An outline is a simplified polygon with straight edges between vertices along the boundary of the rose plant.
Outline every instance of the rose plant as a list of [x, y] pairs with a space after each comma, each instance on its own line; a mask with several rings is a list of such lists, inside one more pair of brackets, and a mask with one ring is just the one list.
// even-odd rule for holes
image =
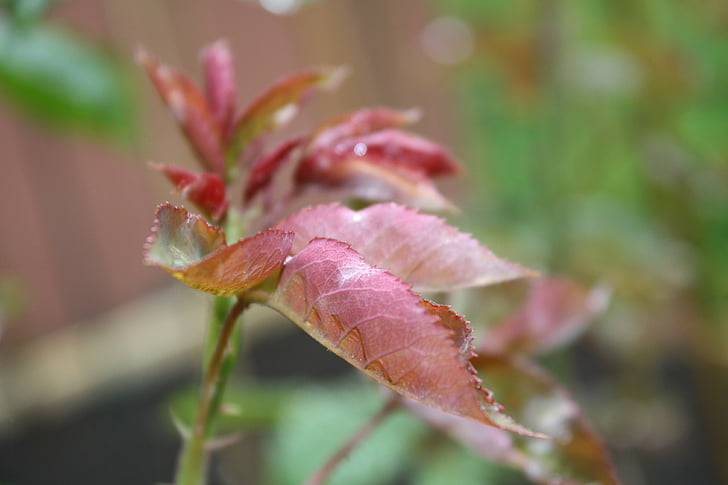
[[[167, 203], [160, 205], [145, 250], [145, 264], [161, 268], [189, 286], [214, 295], [215, 305], [210, 324], [209, 347], [194, 425], [186, 432], [176, 474], [176, 485], [205, 484], [212, 424], [219, 413], [228, 377], [236, 358], [240, 315], [252, 304], [263, 304], [281, 313], [332, 352], [392, 392], [374, 425], [395, 407], [407, 407], [427, 421], [483, 455], [522, 469], [534, 480], [543, 483], [618, 483], [606, 454], [569, 395], [526, 355], [562, 344], [582, 329], [600, 306], [598, 295], [570, 281], [537, 278], [523, 310], [482, 336], [482, 344], [475, 347], [469, 322], [450, 307], [422, 297], [534, 276], [534, 272], [497, 256], [470, 236], [423, 210], [436, 211], [453, 207], [432, 182], [436, 177], [458, 173], [461, 167], [446, 149], [403, 128], [417, 120], [418, 112], [378, 108], [361, 109], [326, 121], [310, 131], [270, 146], [271, 134], [292, 118], [309, 97], [337, 86], [346, 72], [340, 68], [321, 68], [299, 72], [277, 81], [244, 108], [238, 109], [231, 55], [225, 42], [217, 42], [203, 50], [204, 90], [200, 90], [188, 77], [140, 49], [137, 58], [174, 116], [201, 165], [200, 172], [169, 165], [154, 165], [200, 214]], [[323, 483], [337, 463], [366, 433], [362, 432], [306, 481], [310, 485]], [[510, 417], [477, 375], [481, 374], [499, 385], [499, 394], [514, 403]], [[538, 404], [556, 409], [546, 424], [533, 416], [529, 409]]]

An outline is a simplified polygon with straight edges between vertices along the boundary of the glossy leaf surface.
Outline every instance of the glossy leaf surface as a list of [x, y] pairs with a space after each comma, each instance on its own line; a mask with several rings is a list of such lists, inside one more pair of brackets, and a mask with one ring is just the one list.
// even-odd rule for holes
[[532, 438], [515, 436], [495, 428], [471, 423], [464, 419], [413, 403], [407, 404], [418, 415], [485, 457], [490, 458], [520, 469], [533, 481], [547, 485], [585, 485], [589, 484], [616, 485], [620, 484], [604, 448], [582, 415], [578, 405], [566, 391], [537, 366], [524, 360], [501, 358], [479, 357], [472, 360], [480, 373], [487, 378], [488, 385], [492, 386], [498, 398], [520, 423], [552, 436], [551, 440], [536, 440]]
[[188, 200], [196, 205], [215, 220], [219, 220], [225, 213], [229, 205], [226, 196], [226, 190], [223, 180], [216, 174], [208, 172], [198, 173], [183, 168], [166, 165], [152, 165], [152, 167], [162, 173], [174, 184], [176, 189]]
[[301, 104], [318, 91], [335, 89], [342, 79], [346, 71], [341, 68], [322, 68], [293, 74], [280, 80], [272, 85], [251, 103], [236, 119], [232, 128], [228, 158], [232, 162], [236, 161], [239, 155], [245, 147], [262, 135], [286, 123], [296, 115]]
[[538, 278], [533, 281], [526, 301], [518, 313], [492, 328], [488, 329], [478, 348], [479, 353], [508, 355], [514, 353], [531, 353], [548, 351], [566, 344], [580, 334], [592, 320], [594, 316], [601, 312], [606, 306], [609, 296], [603, 288], [590, 289], [574, 281], [563, 278]]
[[437, 312], [428, 311], [420, 297], [412, 292], [409, 286], [385, 270], [372, 267], [355, 251], [346, 244], [330, 239], [314, 239], [309, 245], [294, 256], [286, 263], [277, 288], [268, 302], [270, 306], [285, 315], [327, 348], [379, 382], [399, 393], [423, 404], [475, 420], [523, 433], [530, 432], [500, 413], [500, 408], [481, 387], [478, 380], [461, 358], [461, 351], [453, 341], [453, 331], [440, 323]]
[[189, 215], [184, 208], [164, 204], [157, 209], [157, 217], [145, 249], [145, 264], [160, 267], [190, 286], [220, 296], [232, 296], [252, 287], [261, 282], [282, 267], [284, 259], [288, 256], [292, 242], [292, 234], [276, 230], [267, 231], [226, 246], [223, 230], [209, 225], [199, 216]]
[[445, 223], [443, 219], [394, 204], [378, 204], [359, 211], [354, 211], [338, 204], [329, 204], [303, 210], [279, 223], [276, 228], [296, 233], [293, 248], [294, 252], [300, 251], [316, 236], [333, 238], [351, 244], [370, 264], [387, 269], [420, 291], [446, 291], [459, 288], [492, 284], [531, 275], [530, 271], [496, 256], [472, 237]]
[[210, 110], [205, 97], [187, 76], [160, 62], [150, 54], [139, 48], [136, 57], [138, 62], [146, 71], [163, 100], [167, 105], [182, 129], [191, 145], [198, 155], [201, 161], [211, 170], [222, 176], [224, 172], [224, 163], [222, 145], [222, 134], [213, 114]]
[[337, 166], [356, 160], [396, 170], [420, 173], [427, 176], [433, 176], [458, 173], [459, 167], [451, 155], [441, 146], [422, 137], [396, 129], [384, 129], [376, 132], [342, 138], [332, 137], [328, 143], [323, 143], [321, 138], [326, 139], [326, 132], [322, 133], [310, 152], [298, 168], [295, 178], [301, 183], [330, 178], [337, 172]]

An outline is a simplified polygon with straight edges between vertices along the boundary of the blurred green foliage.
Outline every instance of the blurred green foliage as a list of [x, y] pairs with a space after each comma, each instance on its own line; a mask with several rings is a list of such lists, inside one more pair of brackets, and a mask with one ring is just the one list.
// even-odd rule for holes
[[453, 72], [453, 92], [462, 116], [472, 188], [464, 212], [486, 241], [496, 240], [514, 258], [591, 281], [606, 280], [618, 292], [617, 304], [629, 306], [639, 322], [648, 314], [660, 319], [665, 311], [642, 311], [660, 305], [681, 305], [691, 322], [704, 328], [703, 342], [728, 337], [728, 200], [728, 46], [725, 40], [725, 6], [720, 2], [597, 1], [581, 2], [564, 0], [503, 2], [496, 0], [442, 0], [434, 2], [441, 14], [459, 16], [469, 23], [475, 39], [475, 54]]
[[[473, 55], [450, 71], [451, 88], [461, 120], [460, 130], [469, 176], [460, 227], [467, 227], [497, 252], [551, 274], [565, 274], [590, 283], [603, 282], [613, 289], [612, 305], [585, 343], [588, 357], [572, 350], [549, 358], [547, 363], [567, 381], [611, 447], [623, 451], [615, 457], [620, 464], [651, 477], [645, 462], [634, 462], [636, 449], [659, 462], [672, 446], [705, 447], [701, 467], [720, 466], [728, 423], [721, 410], [726, 394], [711, 376], [726, 374], [728, 341], [728, 43], [725, 36], [728, 19], [724, 1], [596, 0], [586, 2], [574, 0], [432, 0], [438, 15], [459, 17], [470, 27], [474, 42]], [[674, 413], [652, 428], [637, 412], [616, 414], [616, 410], [643, 406], [648, 416], [659, 416], [667, 408]], [[666, 374], [665, 362], [680, 362], [694, 377]], [[706, 435], [679, 423], [700, 423], [712, 416]], [[475, 312], [465, 312], [477, 324], [484, 320]], [[609, 375], [593, 375], [594, 370], [607, 368]], [[675, 402], [694, 411], [683, 415]], [[675, 476], [676, 483], [696, 477]], [[610, 426], [617, 420], [622, 433]]]
[[3, 1], [0, 5], [0, 95], [17, 108], [59, 129], [84, 132], [124, 141], [133, 136], [134, 114], [131, 92], [120, 64], [114, 57], [89, 41], [70, 32], [51, 25], [42, 18], [47, 8], [56, 2], [45, 0]]
[[[374, 387], [362, 385], [360, 380], [348, 380], [335, 385], [321, 386], [307, 386], [294, 393], [284, 408], [267, 455], [269, 459], [270, 483], [278, 485], [292, 485], [302, 483], [365, 422], [383, 405], [384, 400]], [[427, 431], [426, 427], [409, 413], [397, 412], [390, 416], [360, 445], [337, 468], [327, 483], [331, 485], [341, 484], [352, 485], [374, 485], [390, 483], [408, 468], [412, 448]]]

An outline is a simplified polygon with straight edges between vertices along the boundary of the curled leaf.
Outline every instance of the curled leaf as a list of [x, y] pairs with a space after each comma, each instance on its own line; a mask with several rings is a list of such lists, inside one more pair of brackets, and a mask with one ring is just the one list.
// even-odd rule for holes
[[428, 176], [433, 176], [457, 173], [461, 169], [453, 157], [440, 145], [417, 135], [394, 129], [386, 129], [361, 135], [332, 139], [330, 144], [322, 144], [320, 139], [315, 150], [303, 161], [297, 172], [297, 179], [303, 182], [325, 176], [333, 166], [354, 159], [363, 160], [371, 164], [423, 173]]
[[520, 469], [531, 479], [545, 485], [585, 485], [589, 484], [616, 485], [620, 483], [604, 448], [582, 415], [578, 406], [563, 388], [554, 381], [539, 367], [525, 360], [477, 357], [473, 361], [478, 371], [487, 376], [488, 384], [493, 387], [499, 399], [519, 422], [552, 436], [552, 440], [536, 440], [526, 437], [517, 437], [495, 428], [471, 423], [461, 418], [443, 413], [411, 402], [406, 403], [414, 412], [434, 426], [444, 431], [483, 456]]
[[224, 172], [224, 163], [222, 145], [222, 134], [205, 98], [190, 79], [185, 75], [161, 63], [150, 54], [140, 48], [136, 54], [137, 61], [146, 71], [165, 103], [170, 109], [191, 145], [198, 155], [200, 159], [208, 168], [222, 176]]
[[198, 206], [201, 210], [210, 215], [213, 220], [220, 220], [225, 214], [230, 203], [226, 198], [226, 191], [224, 182], [218, 175], [208, 172], [198, 173], [183, 168], [167, 165], [153, 164], [152, 167], [162, 173], [170, 180], [186, 199]]
[[223, 135], [227, 133], [235, 113], [236, 101], [236, 91], [232, 57], [227, 42], [219, 40], [206, 47], [202, 54], [205, 77], [205, 86], [206, 96], [209, 108]]
[[496, 256], [471, 236], [445, 223], [444, 219], [391, 203], [374, 205], [357, 212], [338, 204], [322, 205], [300, 211], [278, 224], [276, 228], [295, 233], [293, 252], [301, 251], [313, 237], [326, 237], [347, 242], [363, 256], [370, 264], [387, 269], [403, 280], [413, 285], [417, 291], [448, 291], [453, 289], [493, 284], [532, 275], [531, 271]]
[[[340, 139], [333, 135], [328, 137], [324, 131], [313, 144], [299, 164], [294, 175], [296, 187], [300, 190], [307, 188], [340, 190], [347, 195], [375, 201], [392, 200], [418, 208], [433, 210], [452, 209], [452, 205], [439, 193], [431, 181], [431, 177], [456, 173], [460, 167], [444, 148], [419, 136], [392, 129], [386, 129], [358, 136], [351, 136]], [[328, 139], [330, 143], [322, 143]]]
[[290, 121], [297, 113], [300, 105], [318, 91], [323, 90], [330, 90], [336, 88], [346, 73], [345, 69], [340, 67], [332, 68], [328, 67], [299, 72], [286, 77], [276, 82], [259, 96], [245, 109], [237, 116], [231, 129], [228, 151], [228, 159], [231, 163], [236, 162], [241, 152], [252, 142], [266, 133]]
[[355, 251], [340, 241], [317, 238], [290, 259], [281, 274], [278, 286], [267, 303], [294, 322], [320, 343], [352, 365], [393, 390], [420, 403], [481, 422], [498, 426], [525, 434], [534, 434], [506, 418], [461, 358], [461, 350], [453, 342], [453, 330], [439, 323], [439, 311], [431, 311], [407, 285], [387, 271], [372, 267]]
[[514, 315], [487, 331], [478, 348], [478, 353], [507, 355], [514, 353], [529, 353], [544, 352], [564, 345], [572, 340], [584, 330], [587, 326], [605, 307], [609, 298], [605, 289], [599, 287], [590, 289], [579, 283], [565, 278], [538, 278], [533, 281], [526, 301], [522, 308]]
[[220, 296], [232, 296], [263, 282], [266, 278], [280, 269], [289, 253], [293, 235], [277, 230], [269, 230], [239, 241], [231, 245], [225, 245], [224, 231], [206, 223], [201, 217], [189, 214], [184, 208], [167, 204], [159, 205], [155, 222], [145, 248], [145, 264], [153, 266], [158, 266], [190, 286]]
[[340, 140], [368, 134], [385, 129], [398, 127], [416, 122], [420, 117], [420, 111], [415, 109], [405, 110], [396, 110], [384, 107], [376, 107], [362, 109], [339, 116], [322, 123], [311, 136], [310, 149], [314, 150], [326, 147], [331, 147], [336, 142]]

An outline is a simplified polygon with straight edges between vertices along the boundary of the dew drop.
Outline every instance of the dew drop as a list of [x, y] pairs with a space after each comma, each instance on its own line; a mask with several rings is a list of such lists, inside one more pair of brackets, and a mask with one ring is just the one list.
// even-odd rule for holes
[[367, 152], [368, 148], [366, 144], [362, 143], [357, 143], [354, 147], [354, 153], [358, 156], [364, 156]]

